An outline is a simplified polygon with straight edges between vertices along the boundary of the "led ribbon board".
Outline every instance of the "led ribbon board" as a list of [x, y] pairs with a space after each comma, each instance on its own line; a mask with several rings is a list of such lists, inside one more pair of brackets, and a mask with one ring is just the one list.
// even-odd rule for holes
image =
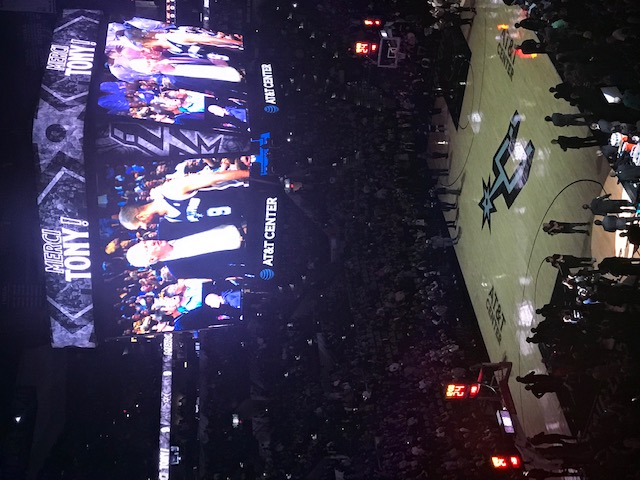
[[55, 30], [47, 61], [33, 133], [34, 149], [40, 173], [38, 203], [41, 222], [42, 253], [44, 261], [46, 289], [52, 332], [52, 346], [57, 347], [73, 346], [82, 347], [95, 347], [92, 294], [91, 263], [89, 252], [89, 229], [85, 181], [85, 161], [83, 149], [84, 119], [93, 66], [101, 12], [89, 10], [65, 10]]

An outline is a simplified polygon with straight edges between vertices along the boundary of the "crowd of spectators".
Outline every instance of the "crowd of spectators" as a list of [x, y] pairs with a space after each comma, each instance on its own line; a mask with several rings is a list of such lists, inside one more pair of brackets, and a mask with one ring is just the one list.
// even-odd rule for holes
[[[291, 439], [288, 429], [273, 428], [271, 441], [273, 464], [298, 474], [329, 454], [334, 461], [331, 465], [351, 478], [410, 478], [469, 478], [482, 477], [486, 459], [477, 444], [490, 448], [500, 440], [483, 417], [472, 411], [466, 416], [452, 415], [451, 406], [442, 400], [442, 384], [452, 379], [471, 378], [476, 350], [460, 336], [463, 314], [449, 299], [459, 296], [454, 259], [447, 251], [461, 232], [453, 221], [445, 222], [441, 210], [456, 209], [455, 196], [459, 191], [434, 189], [437, 172], [426, 169], [426, 160], [443, 152], [425, 152], [426, 134], [434, 130], [425, 111], [434, 113], [433, 99], [438, 90], [425, 76], [431, 65], [429, 51], [413, 49], [440, 28], [422, 17], [396, 18], [397, 27], [402, 26], [406, 57], [397, 70], [379, 79], [365, 69], [367, 81], [354, 81], [360, 88], [349, 87], [343, 76], [356, 70], [348, 60], [331, 58], [323, 35], [308, 36], [316, 28], [308, 14], [288, 11], [291, 30], [283, 29], [282, 35], [305, 36], [306, 48], [297, 53], [286, 95], [300, 103], [304, 128], [330, 117], [332, 129], [314, 128], [323, 135], [321, 152], [313, 150], [313, 133], [286, 150], [321, 167], [340, 159], [323, 205], [310, 208], [340, 236], [345, 270], [323, 294], [341, 310], [319, 309], [305, 320], [320, 323], [326, 348], [338, 356], [323, 382], [324, 363], [303, 366], [310, 334], [299, 332], [299, 320], [288, 325], [287, 336], [300, 345], [278, 359], [278, 365], [297, 365], [272, 386], [282, 402], [295, 390], [297, 408], [278, 411], [305, 432], [301, 418], [315, 418], [314, 428]], [[540, 344], [549, 374], [532, 374], [521, 379], [537, 397], [557, 391], [568, 414], [596, 404], [578, 437], [522, 446], [552, 463], [547, 470], [530, 466], [532, 478], [575, 474], [579, 471], [597, 478], [612, 468], [624, 478], [634, 478], [632, 462], [637, 448], [636, 370], [637, 356], [632, 345], [638, 334], [635, 324], [637, 287], [624, 278], [639, 268], [635, 261], [605, 260], [598, 273], [590, 270], [591, 259], [579, 259], [580, 265], [567, 266], [568, 255], [552, 256], [548, 262], [562, 265], [567, 291], [561, 305], [552, 302], [538, 312], [547, 318], [536, 326], [531, 342]], [[582, 2], [522, 3], [524, 19], [516, 26], [540, 32], [537, 51], [551, 54], [565, 80], [550, 92], [585, 110], [580, 114], [554, 114], [547, 119], [563, 126], [582, 122], [593, 131], [586, 139], [557, 138], [562, 149], [599, 146], [617, 174], [636, 165], [636, 105], [638, 65], [626, 62], [624, 42], [628, 42], [634, 18], [612, 14], [594, 25]], [[589, 2], [587, 11], [625, 9], [625, 2]], [[600, 87], [617, 87], [621, 92], [618, 102], [606, 103]], [[630, 204], [635, 210], [635, 177], [621, 177], [633, 196]], [[625, 220], [622, 227], [634, 239], [635, 220]], [[309, 371], [320, 375], [315, 385], [306, 389], [310, 379]], [[323, 15], [333, 11], [331, 4], [318, 9]], [[434, 255], [434, 248], [444, 248], [444, 255]], [[311, 200], [314, 196], [303, 191], [299, 194]], [[464, 22], [455, 21], [446, 27], [456, 27]], [[324, 68], [330, 77], [322, 82]], [[621, 17], [631, 25], [619, 25]]]
[[[324, 267], [311, 259], [298, 280], [283, 288], [280, 296], [263, 308], [270, 310], [275, 323], [266, 324], [262, 316], [248, 326], [256, 337], [253, 386], [256, 398], [266, 399], [269, 411], [253, 417], [261, 426], [257, 435], [268, 478], [300, 478], [313, 472], [334, 476], [334, 470], [350, 478], [488, 478], [488, 453], [504, 442], [494, 418], [467, 404], [451, 405], [443, 396], [448, 381], [473, 381], [485, 356], [468, 302], [458, 300], [466, 296], [452, 247], [462, 233], [454, 220], [444, 221], [443, 209], [455, 210], [462, 183], [446, 189], [437, 185], [438, 172], [427, 169], [427, 158], [447, 155], [446, 150], [426, 153], [436, 90], [429, 74], [440, 37], [439, 28], [458, 28], [459, 22], [435, 25], [443, 5], [434, 5], [433, 18], [426, 9], [422, 15], [396, 13], [403, 5], [369, 7], [332, 2], [309, 6], [268, 2], [269, 24], [278, 26], [280, 36], [270, 43], [278, 55], [274, 72], [287, 72], [282, 93], [292, 127], [272, 149], [270, 161], [281, 175], [297, 171], [304, 185], [295, 195], [302, 207], [335, 243], [334, 252], [343, 268]], [[348, 21], [368, 15], [393, 18], [392, 26], [403, 39], [402, 60], [397, 69], [383, 72], [365, 59], [343, 54], [353, 38], [354, 25]], [[453, 21], [458, 9], [447, 8], [446, 18]]]

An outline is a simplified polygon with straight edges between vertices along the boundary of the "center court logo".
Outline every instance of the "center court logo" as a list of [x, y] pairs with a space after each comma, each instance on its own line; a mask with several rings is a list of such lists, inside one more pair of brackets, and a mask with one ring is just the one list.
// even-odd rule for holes
[[[535, 150], [534, 144], [530, 140], [524, 147], [517, 137], [521, 121], [521, 117], [516, 110], [510, 122], [507, 133], [493, 158], [492, 169], [495, 179], [492, 183], [490, 175], [487, 181], [483, 180], [483, 196], [478, 205], [483, 210], [482, 229], [486, 222], [491, 230], [491, 214], [497, 212], [494, 203], [499, 196], [503, 196], [506, 206], [510, 208], [526, 183], [527, 183]], [[515, 170], [510, 177], [507, 173], [505, 167], [510, 158], [517, 162]]]

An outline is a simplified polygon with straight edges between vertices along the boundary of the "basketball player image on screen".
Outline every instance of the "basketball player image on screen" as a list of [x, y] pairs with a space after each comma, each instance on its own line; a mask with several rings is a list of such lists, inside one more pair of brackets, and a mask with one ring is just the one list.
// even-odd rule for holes
[[139, 268], [163, 264], [175, 278], [224, 278], [242, 273], [244, 258], [244, 238], [247, 232], [244, 217], [246, 197], [246, 182], [250, 171], [245, 169], [213, 170], [208, 166], [194, 173], [184, 173], [190, 166], [183, 162], [182, 169], [166, 176], [170, 179], [149, 191], [150, 201], [142, 204], [133, 204], [120, 208], [119, 219], [122, 226], [131, 230], [146, 229], [153, 223], [158, 222], [157, 230], [153, 236], [143, 235], [143, 239], [126, 251], [126, 258], [130, 265]]
[[149, 191], [150, 202], [126, 205], [121, 208], [119, 218], [121, 225], [130, 230], [147, 229], [149, 225], [158, 224], [158, 238], [169, 240], [176, 237], [176, 230], [181, 237], [186, 233], [194, 233], [223, 224], [234, 224], [243, 230], [246, 199], [246, 181], [249, 176], [248, 166], [250, 161], [250, 156], [242, 156], [236, 164], [232, 165], [228, 159], [222, 159], [215, 171], [207, 165], [196, 173], [183, 173], [194, 166], [204, 162], [198, 159], [184, 161], [176, 167], [176, 173], [167, 175], [170, 179]]

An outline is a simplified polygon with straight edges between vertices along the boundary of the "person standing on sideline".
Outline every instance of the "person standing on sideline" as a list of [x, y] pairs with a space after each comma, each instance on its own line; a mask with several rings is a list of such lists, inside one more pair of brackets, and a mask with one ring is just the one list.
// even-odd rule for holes
[[594, 258], [578, 257], [567, 255], [560, 255], [556, 254], [556, 255], [546, 257], [545, 261], [555, 268], [559, 270], [561, 274], [565, 277], [571, 273], [570, 268], [588, 268], [592, 267], [595, 260]]
[[611, 213], [634, 212], [636, 211], [636, 206], [631, 201], [623, 200], [610, 199], [611, 193], [594, 198], [589, 204], [585, 204], [581, 207], [586, 210], [590, 209], [594, 215], [606, 215]]
[[580, 137], [574, 136], [570, 137], [566, 136], [560, 136], [556, 139], [551, 140], [551, 143], [555, 145], [559, 145], [562, 150], [566, 151], [569, 149], [578, 149], [587, 147], [598, 146], [600, 145], [600, 141], [595, 137]]
[[547, 374], [538, 374], [534, 371], [530, 371], [527, 375], [523, 376], [516, 376], [516, 381], [520, 383], [527, 384], [533, 384], [541, 382], [554, 378]]
[[573, 126], [586, 126], [590, 124], [586, 119], [586, 115], [582, 113], [568, 114], [554, 113], [550, 116], [546, 116], [544, 121], [552, 122], [554, 126], [560, 127]]
[[568, 269], [575, 268], [587, 268], [593, 266], [596, 258], [589, 257], [577, 257], [572, 255], [562, 254], [554, 254], [547, 257], [544, 260], [553, 265], [555, 263], [560, 264]]
[[551, 220], [543, 225], [543, 231], [548, 234], [553, 236], [557, 234], [564, 233], [569, 234], [580, 233], [584, 234], [588, 236], [590, 232], [586, 229], [577, 229], [577, 227], [587, 226], [591, 224], [588, 222], [560, 222], [553, 220]]
[[628, 275], [636, 275], [640, 274], [640, 258], [608, 257], [607, 257], [600, 262], [598, 266], [599, 271], [603, 273], [610, 273], [617, 276]]
[[547, 46], [545, 43], [536, 41], [537, 40], [529, 39], [523, 41], [520, 45], [516, 46], [516, 50], [520, 50], [524, 54], [529, 54], [538, 53], [543, 54], [547, 53]]
[[602, 220], [595, 220], [594, 223], [595, 225], [602, 226], [605, 231], [614, 233], [618, 230], [628, 230], [629, 227], [633, 226], [638, 225], [640, 221], [640, 217], [618, 217], [610, 215], [605, 215]]
[[532, 384], [525, 385], [525, 390], [531, 391], [534, 396], [539, 399], [547, 393], [558, 393], [562, 388], [569, 390], [569, 386], [560, 379], [555, 378], [551, 380], [547, 380], [539, 382]]
[[514, 24], [514, 28], [521, 28], [533, 31], [538, 32], [542, 30], [549, 25], [548, 23], [543, 21], [532, 18], [525, 18]]

